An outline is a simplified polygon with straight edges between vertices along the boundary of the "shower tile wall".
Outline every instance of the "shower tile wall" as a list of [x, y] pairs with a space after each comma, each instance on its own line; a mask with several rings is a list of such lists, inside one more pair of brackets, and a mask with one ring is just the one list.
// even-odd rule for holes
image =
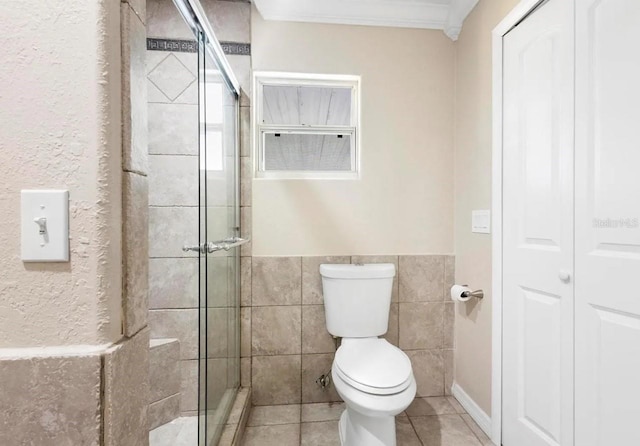
[[453, 376], [453, 331], [454, 303], [448, 300], [448, 290], [453, 283], [454, 271], [454, 256], [436, 255], [420, 256], [349, 256], [327, 257], [246, 257], [243, 280], [242, 321], [242, 351], [245, 379], [250, 375], [254, 405], [270, 405], [341, 401], [332, 385], [328, 390], [321, 390], [314, 381], [322, 374], [329, 372], [335, 351], [334, 341], [326, 330], [319, 265], [323, 263], [394, 263], [398, 269], [394, 282], [389, 327], [385, 338], [406, 352], [411, 359], [418, 386], [418, 397], [449, 395]]
[[[198, 407], [197, 383], [198, 379], [198, 256], [182, 253], [183, 244], [198, 241], [198, 112], [197, 53], [189, 52], [147, 50], [147, 59], [149, 180], [149, 255], [150, 307], [149, 322], [152, 338], [174, 338], [180, 340], [180, 357], [181, 383], [177, 394], [163, 400], [171, 412], [176, 400], [180, 399], [180, 411], [183, 416], [195, 415]], [[240, 49], [246, 49], [250, 40], [250, 3], [238, 2], [202, 0], [202, 4], [212, 24], [217, 37], [222, 41], [240, 43]], [[193, 35], [177, 12], [171, 0], [147, 0], [147, 38], [194, 40]], [[250, 71], [250, 54], [226, 55], [244, 90], [241, 103], [248, 106]], [[248, 117], [248, 107], [242, 107], [242, 117]], [[162, 412], [163, 408], [156, 406], [155, 411]], [[215, 384], [227, 387], [218, 380]], [[218, 365], [213, 359], [210, 366]]]
[[[149, 206], [150, 242], [149, 257], [150, 303], [150, 325], [152, 338], [174, 338], [180, 341], [179, 351], [181, 384], [175, 389], [177, 393], [154, 404], [172, 406], [178, 398], [180, 411], [184, 415], [193, 415], [197, 412], [198, 302], [198, 256], [182, 253], [182, 244], [196, 242], [198, 238], [198, 106], [197, 53], [147, 51], [147, 72], [149, 128]], [[170, 38], [184, 37], [178, 32], [170, 33], [167, 25], [163, 30], [163, 35], [153, 34], [160, 9], [149, 3], [148, 36]], [[187, 26], [179, 22], [175, 24], [179, 31]], [[173, 17], [167, 13], [163, 18]]]

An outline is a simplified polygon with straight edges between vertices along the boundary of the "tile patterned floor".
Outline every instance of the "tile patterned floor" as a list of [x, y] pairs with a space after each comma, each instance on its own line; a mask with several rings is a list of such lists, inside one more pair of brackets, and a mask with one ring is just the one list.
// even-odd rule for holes
[[[244, 435], [243, 446], [340, 446], [338, 431], [338, 419], [344, 408], [343, 403], [318, 403], [314, 404], [271, 406], [257, 406], [252, 408]], [[492, 444], [489, 439], [453, 397], [431, 397], [429, 398], [417, 398], [405, 412], [396, 418], [398, 446], [488, 446]]]

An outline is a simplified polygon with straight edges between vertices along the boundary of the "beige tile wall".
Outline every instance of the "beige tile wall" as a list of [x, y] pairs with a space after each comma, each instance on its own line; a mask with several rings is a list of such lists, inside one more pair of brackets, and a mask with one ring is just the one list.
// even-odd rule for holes
[[122, 194], [122, 252], [124, 335], [130, 338], [147, 326], [148, 318], [148, 175], [149, 168], [147, 150], [147, 95], [145, 61], [146, 47], [145, 10], [140, 6], [140, 2], [127, 2], [123, 1], [120, 6], [121, 47], [122, 69]]
[[243, 257], [242, 342], [241, 353], [244, 385], [252, 384], [253, 405], [269, 405], [340, 401], [333, 387], [323, 391], [314, 382], [319, 376], [330, 371], [335, 351], [335, 342], [326, 329], [319, 264], [324, 263], [393, 263], [398, 269], [394, 280], [389, 330], [384, 337], [406, 352], [411, 359], [418, 386], [418, 396], [441, 396], [450, 392], [453, 362], [453, 302], [448, 301], [448, 290], [453, 281], [453, 256], [437, 255], [419, 256], [349, 256], [327, 257]]
[[[252, 192], [253, 164], [251, 144], [251, 115], [250, 92], [250, 82], [246, 79], [240, 103], [240, 171], [241, 195], [240, 200], [241, 208], [240, 216], [241, 238], [251, 238], [251, 214]], [[252, 250], [251, 241], [241, 247], [241, 357], [240, 363], [241, 387], [251, 387], [251, 366], [252, 346], [253, 342], [251, 338], [252, 298]], [[247, 72], [242, 78], [251, 79], [251, 58], [247, 56], [249, 66], [243, 69]]]
[[0, 357], [0, 375], [3, 381], [3, 390], [0, 394], [0, 405], [3, 409], [0, 413], [0, 445], [10, 445], [34, 444], [41, 445], [88, 444], [98, 445], [103, 421], [99, 416], [101, 407], [101, 358], [100, 353], [86, 355], [10, 358]]
[[103, 357], [102, 363], [103, 385], [103, 407], [104, 421], [103, 426], [104, 446], [137, 445], [148, 445], [149, 357], [149, 330], [145, 328], [133, 337], [111, 347]]
[[149, 306], [148, 265], [148, 219], [148, 178], [149, 166], [147, 150], [147, 96], [145, 63], [146, 49], [146, 13], [145, 2], [140, 0], [123, 0], [120, 4], [121, 56], [122, 64], [121, 76], [122, 112], [122, 268], [123, 286], [122, 290], [123, 338], [103, 353], [101, 362], [102, 378], [102, 427], [103, 445], [110, 446], [127, 444], [148, 445], [149, 347], [148, 311]]
[[[149, 91], [149, 235], [150, 243], [149, 256], [150, 302], [149, 321], [152, 338], [174, 338], [180, 341], [180, 374], [181, 378], [179, 398], [180, 411], [187, 416], [197, 410], [198, 303], [198, 259], [196, 255], [183, 253], [181, 248], [184, 243], [196, 243], [198, 239], [198, 123], [197, 96], [192, 90], [197, 91], [197, 55], [193, 53], [178, 53], [155, 51], [147, 51], [147, 79]], [[153, 415], [176, 405], [175, 398], [163, 402], [165, 409], [156, 404]], [[151, 30], [158, 17], [150, 17]]]
[[[184, 415], [197, 411], [198, 306], [198, 255], [183, 253], [181, 247], [186, 243], [198, 243], [198, 136], [197, 53], [146, 51], [145, 79], [148, 91], [149, 224], [149, 322], [152, 339], [178, 339], [180, 356], [177, 388], [179, 393], [160, 400], [151, 399], [150, 416], [154, 425], [160, 420], [167, 421], [169, 412], [175, 414], [177, 404]], [[172, 2], [164, 0], [149, 0], [147, 4], [147, 37], [194, 39]], [[152, 388], [162, 388], [162, 383], [157, 381], [155, 372], [151, 370]]]

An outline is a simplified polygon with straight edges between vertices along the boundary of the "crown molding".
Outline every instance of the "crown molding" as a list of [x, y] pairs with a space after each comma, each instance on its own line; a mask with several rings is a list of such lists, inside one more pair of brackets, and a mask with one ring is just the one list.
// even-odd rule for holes
[[452, 40], [456, 40], [461, 30], [463, 21], [479, 0], [322, 0], [252, 0], [265, 20], [291, 21], [356, 25], [430, 29], [436, 29], [443, 30]]
[[456, 42], [462, 29], [463, 23], [468, 15], [480, 0], [451, 0], [449, 7], [449, 14], [445, 26], [442, 28], [445, 34], [454, 41]]

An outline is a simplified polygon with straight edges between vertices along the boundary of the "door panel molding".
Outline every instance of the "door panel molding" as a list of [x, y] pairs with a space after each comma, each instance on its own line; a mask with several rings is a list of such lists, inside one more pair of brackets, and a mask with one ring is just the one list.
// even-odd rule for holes
[[[502, 444], [503, 378], [502, 370], [503, 354], [503, 274], [503, 220], [503, 117], [504, 111], [503, 96], [504, 80], [503, 76], [504, 38], [513, 28], [522, 22], [548, 0], [522, 0], [496, 27], [492, 32], [493, 74], [493, 95], [492, 106], [493, 110], [492, 185], [492, 212], [494, 216], [492, 243], [492, 287], [493, 291], [492, 304], [492, 406], [491, 414], [492, 426], [492, 442], [497, 445]], [[556, 237], [551, 237], [547, 234], [529, 234], [521, 239], [520, 249], [544, 252], [556, 252], [560, 250]]]
[[636, 169], [640, 162], [640, 137], [638, 133], [640, 118], [640, 62], [636, 56], [640, 39], [640, 3], [636, 0], [582, 0], [576, 3], [576, 147], [580, 148], [576, 153], [576, 254], [576, 365], [575, 388], [576, 446], [640, 445], [640, 432], [637, 428], [640, 388], [637, 378], [640, 374], [640, 295], [635, 284], [640, 268], [640, 180]]

